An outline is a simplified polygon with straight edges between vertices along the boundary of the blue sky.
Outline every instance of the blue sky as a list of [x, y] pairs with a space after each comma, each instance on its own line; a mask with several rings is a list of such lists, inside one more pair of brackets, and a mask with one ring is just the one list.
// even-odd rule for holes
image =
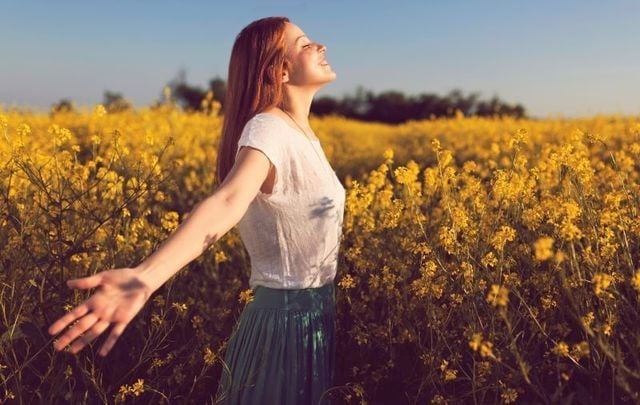
[[165, 1], [93, 1], [63, 0], [57, 1], [0, 1], [0, 104], [45, 109], [60, 98], [71, 98], [78, 106], [101, 103], [105, 89], [121, 93], [139, 107], [158, 98], [164, 85], [182, 68], [186, 69], [188, 83], [204, 87], [216, 75], [226, 79], [230, 52], [235, 36], [249, 22], [267, 16], [287, 16], [314, 40], [327, 44], [327, 57], [338, 77], [316, 94], [341, 97], [360, 85], [371, 91], [398, 90], [411, 95], [427, 92], [443, 95], [458, 87], [465, 95], [477, 91], [483, 100], [495, 95], [508, 102], [523, 104], [531, 116], [542, 117], [558, 114], [568, 117], [601, 113], [640, 114], [640, 1], [457, 1], [307, 0]]

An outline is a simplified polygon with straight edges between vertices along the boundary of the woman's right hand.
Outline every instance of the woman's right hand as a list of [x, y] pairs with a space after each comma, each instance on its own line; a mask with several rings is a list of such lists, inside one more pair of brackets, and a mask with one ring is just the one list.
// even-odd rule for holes
[[101, 334], [113, 323], [114, 325], [108, 337], [98, 353], [102, 356], [106, 356], [129, 323], [138, 313], [150, 297], [153, 291], [144, 283], [140, 280], [138, 271], [134, 268], [122, 268], [103, 271], [88, 277], [68, 280], [67, 285], [72, 288], [85, 289], [98, 287], [97, 291], [89, 298], [75, 308], [58, 319], [49, 327], [48, 331], [51, 335], [55, 335], [74, 321], [79, 320], [75, 325], [68, 329], [64, 335], [54, 344], [54, 348], [59, 351], [66, 347], [68, 343], [80, 336], [73, 344], [69, 350], [75, 354]]

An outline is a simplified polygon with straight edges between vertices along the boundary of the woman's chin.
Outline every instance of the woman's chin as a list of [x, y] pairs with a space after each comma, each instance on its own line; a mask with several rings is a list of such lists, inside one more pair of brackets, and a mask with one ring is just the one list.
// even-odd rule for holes
[[325, 76], [331, 77], [333, 81], [334, 78], [335, 80], [336, 74], [336, 72], [330, 67], [326, 67], [325, 70], [326, 68]]

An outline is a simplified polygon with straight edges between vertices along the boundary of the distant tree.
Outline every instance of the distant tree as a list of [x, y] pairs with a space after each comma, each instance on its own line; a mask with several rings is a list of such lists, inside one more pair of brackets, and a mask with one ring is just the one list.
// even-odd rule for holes
[[521, 104], [511, 105], [505, 103], [499, 100], [498, 97], [494, 95], [490, 100], [484, 101], [480, 101], [477, 105], [476, 114], [482, 116], [500, 116], [505, 115], [517, 118], [526, 118], [526, 113], [525, 109]]
[[186, 80], [186, 72], [184, 68], [181, 68], [175, 78], [170, 81], [167, 85], [171, 90], [171, 92], [177, 103], [183, 110], [188, 110], [195, 111], [200, 110], [202, 100], [205, 98], [207, 91], [200, 88], [200, 87], [189, 85]]
[[414, 119], [426, 119], [432, 116], [441, 116], [446, 114], [446, 101], [441, 97], [435, 94], [422, 94], [415, 97], [412, 109]]
[[476, 103], [478, 98], [478, 93], [472, 93], [470, 96], [466, 97], [462, 94], [462, 91], [458, 89], [453, 89], [445, 98], [449, 100], [448, 104], [452, 107], [453, 111], [458, 110], [464, 113], [465, 117], [466, 116], [472, 115], [472, 111], [473, 107]]
[[411, 99], [407, 98], [404, 93], [397, 91], [386, 91], [374, 97], [372, 97], [369, 103], [369, 109], [364, 116], [365, 119], [371, 121], [380, 121], [395, 124], [400, 123], [412, 118]]
[[65, 98], [63, 98], [58, 101], [52, 104], [50, 108], [50, 112], [56, 114], [54, 113], [65, 112], [71, 112], [75, 111], [75, 107], [73, 102], [69, 99]]
[[526, 110], [524, 106], [519, 103], [512, 107], [511, 111], [513, 116], [517, 118], [527, 118]]
[[202, 99], [206, 96], [206, 91], [205, 91], [198, 87], [187, 85], [189, 84], [183, 83], [185, 84], [179, 84], [174, 90], [175, 97], [178, 101], [182, 108], [186, 110], [199, 110], [200, 108]]
[[340, 103], [340, 107], [344, 115], [355, 118], [363, 119], [369, 110], [370, 108], [370, 101], [373, 96], [371, 92], [366, 91], [360, 84], [356, 89], [354, 96], [345, 95]]
[[213, 98], [219, 102], [220, 102], [221, 106], [224, 106], [226, 90], [226, 81], [221, 78], [217, 76], [209, 81], [209, 88], [213, 93]]
[[313, 100], [311, 107], [311, 113], [320, 116], [326, 115], [339, 112], [339, 102], [334, 98], [328, 96], [324, 96]]
[[111, 113], [126, 111], [132, 109], [131, 103], [124, 98], [121, 93], [113, 92], [106, 90], [103, 95], [103, 104], [106, 110]]

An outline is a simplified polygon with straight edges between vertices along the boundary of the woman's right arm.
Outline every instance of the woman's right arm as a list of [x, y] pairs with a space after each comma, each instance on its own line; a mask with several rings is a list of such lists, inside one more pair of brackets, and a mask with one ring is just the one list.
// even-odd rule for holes
[[203, 253], [211, 244], [216, 242], [240, 221], [250, 203], [257, 194], [270, 169], [270, 163], [266, 156], [259, 150], [248, 147], [241, 147], [236, 162], [222, 184], [213, 194], [197, 204], [192, 210], [187, 218], [167, 240], [163, 243], [161, 247], [136, 267], [141, 282], [149, 287], [150, 291], [154, 292], [178, 271]]
[[218, 240], [240, 220], [266, 178], [271, 166], [270, 160], [261, 151], [248, 147], [241, 147], [235, 163], [225, 180], [213, 194], [196, 205], [188, 217], [168, 239], [163, 243], [161, 247], [136, 267], [105, 270], [87, 277], [67, 281], [67, 285], [72, 288], [85, 289], [97, 288], [94, 294], [82, 303], [56, 320], [49, 328], [49, 333], [55, 335], [73, 323], [54, 344], [55, 350], [61, 350], [69, 344], [72, 353], [76, 353], [104, 332], [110, 325], [114, 325], [99, 354], [105, 357], [127, 326], [157, 289], [174, 274], [202, 253], [212, 243]]

